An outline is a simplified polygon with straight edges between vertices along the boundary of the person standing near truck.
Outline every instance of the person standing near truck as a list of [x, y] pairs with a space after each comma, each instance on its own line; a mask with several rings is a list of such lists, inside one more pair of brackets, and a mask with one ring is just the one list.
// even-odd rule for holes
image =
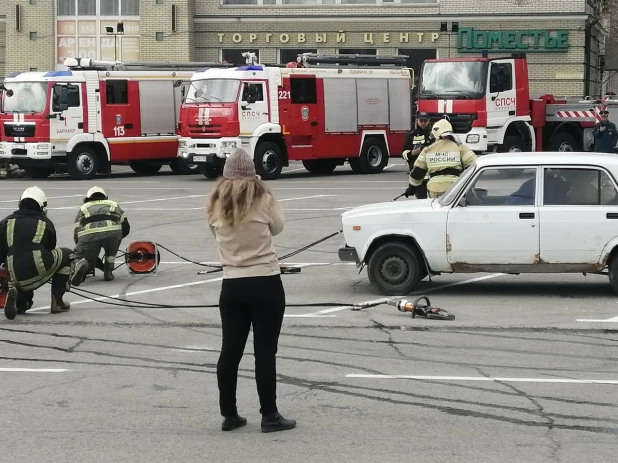
[[594, 149], [596, 152], [613, 153], [618, 139], [618, 131], [616, 126], [613, 122], [609, 121], [609, 111], [605, 110], [600, 111], [601, 121], [594, 126], [593, 135], [595, 141], [594, 145]]
[[[413, 170], [414, 164], [419, 155], [423, 149], [432, 143], [430, 121], [428, 114], [425, 112], [418, 112], [416, 119], [416, 128], [407, 134], [402, 150], [402, 158], [408, 163], [409, 173]], [[419, 187], [415, 190], [417, 199], [425, 199], [427, 196], [426, 188]], [[428, 178], [422, 184], [426, 186]]]

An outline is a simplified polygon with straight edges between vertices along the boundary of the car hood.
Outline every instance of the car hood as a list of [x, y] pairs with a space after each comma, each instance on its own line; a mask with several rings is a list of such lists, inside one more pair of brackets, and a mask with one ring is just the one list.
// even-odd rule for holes
[[390, 219], [401, 214], [405, 214], [409, 223], [410, 214], [418, 212], [431, 211], [440, 206], [434, 199], [424, 199], [422, 200], [404, 200], [404, 201], [376, 203], [357, 207], [343, 213], [342, 218], [343, 224], [348, 223], [352, 220], [357, 221], [362, 221], [362, 223], [368, 223], [376, 221], [383, 221], [387, 215]]

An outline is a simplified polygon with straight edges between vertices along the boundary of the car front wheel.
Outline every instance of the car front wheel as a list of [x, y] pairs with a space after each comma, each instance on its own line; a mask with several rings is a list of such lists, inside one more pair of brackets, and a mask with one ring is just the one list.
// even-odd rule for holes
[[608, 267], [609, 279], [610, 284], [615, 293], [618, 294], [618, 255], [614, 256]]
[[405, 295], [413, 291], [425, 273], [420, 260], [416, 252], [409, 245], [399, 242], [391, 242], [380, 245], [373, 254], [369, 261], [368, 272], [370, 282], [383, 294], [388, 296], [399, 295]]

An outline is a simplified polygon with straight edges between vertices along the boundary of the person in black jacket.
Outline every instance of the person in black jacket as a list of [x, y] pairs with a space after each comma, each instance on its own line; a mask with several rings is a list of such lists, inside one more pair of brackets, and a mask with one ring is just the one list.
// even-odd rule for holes
[[605, 110], [600, 111], [601, 121], [594, 126], [593, 132], [593, 136], [595, 140], [594, 146], [595, 152], [613, 153], [618, 139], [618, 132], [615, 124], [609, 121], [609, 112]]
[[[407, 134], [404, 143], [402, 150], [402, 157], [408, 163], [409, 173], [413, 170], [414, 164], [422, 150], [424, 148], [432, 144], [431, 136], [431, 129], [429, 117], [426, 112], [418, 112], [416, 119], [417, 128]], [[426, 188], [416, 188], [416, 195], [418, 199], [423, 199], [427, 197]], [[426, 187], [426, 182], [423, 183]]]
[[9, 288], [4, 309], [6, 319], [13, 320], [17, 313], [24, 313], [33, 306], [33, 292], [51, 279], [52, 292], [51, 313], [62, 313], [70, 310], [70, 304], [63, 301], [70, 273], [72, 251], [67, 248], [56, 248], [57, 239], [54, 225], [46, 215], [47, 200], [43, 191], [36, 186], [24, 190], [19, 202], [19, 209], [0, 222], [0, 263], [4, 263], [10, 277]]

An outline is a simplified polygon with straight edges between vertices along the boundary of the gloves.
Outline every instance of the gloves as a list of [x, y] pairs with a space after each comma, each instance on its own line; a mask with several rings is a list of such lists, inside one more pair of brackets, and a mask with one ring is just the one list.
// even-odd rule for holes
[[407, 199], [410, 196], [414, 196], [416, 193], [416, 187], [411, 185], [409, 185], [404, 194]]
[[408, 156], [410, 152], [410, 150], [406, 150], [402, 152], [402, 156], [404, 160], [408, 161]]

